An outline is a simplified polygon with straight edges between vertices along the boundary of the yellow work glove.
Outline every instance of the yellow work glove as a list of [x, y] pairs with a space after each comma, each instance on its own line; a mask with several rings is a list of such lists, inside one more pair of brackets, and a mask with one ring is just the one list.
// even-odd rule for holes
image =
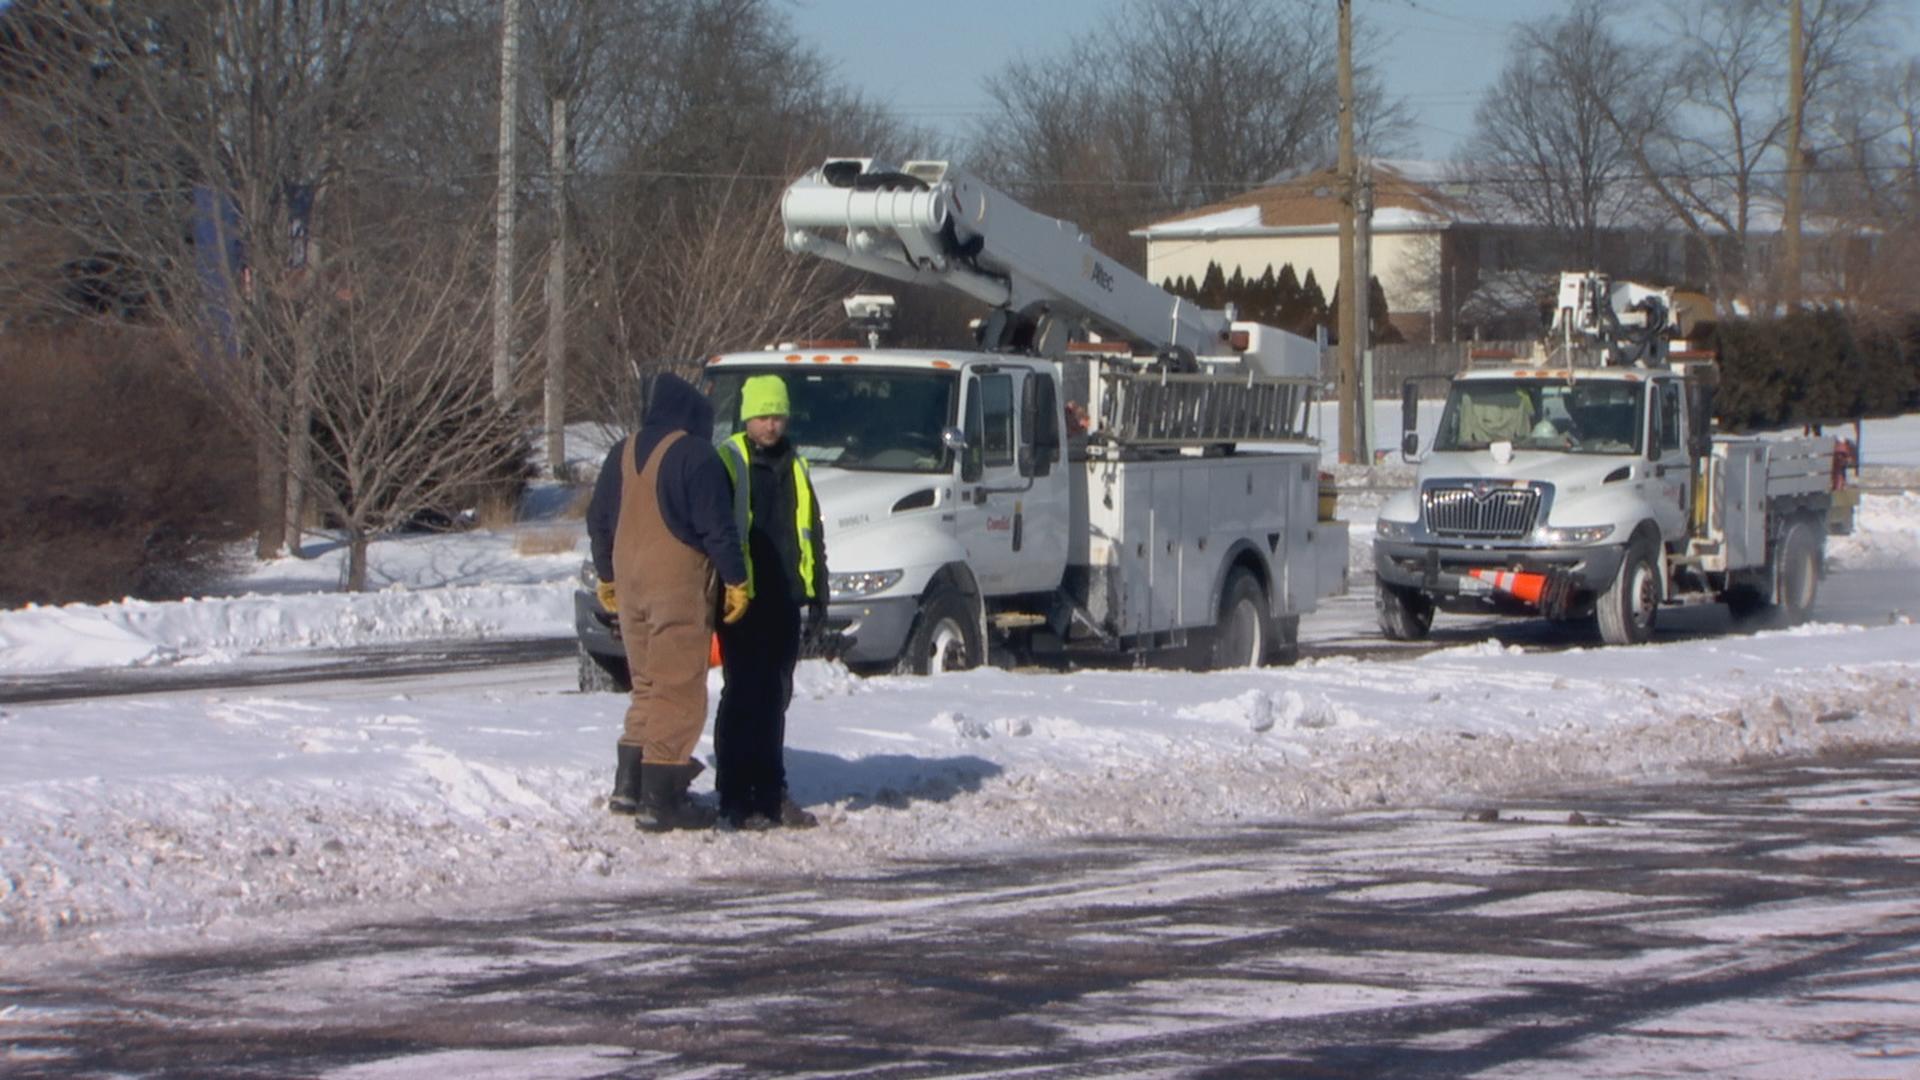
[[748, 589], [745, 583], [725, 586], [722, 621], [727, 624], [737, 623], [745, 614], [749, 601]]
[[601, 605], [607, 612], [617, 612], [617, 605], [615, 583], [611, 581], [600, 581], [596, 587], [596, 594]]

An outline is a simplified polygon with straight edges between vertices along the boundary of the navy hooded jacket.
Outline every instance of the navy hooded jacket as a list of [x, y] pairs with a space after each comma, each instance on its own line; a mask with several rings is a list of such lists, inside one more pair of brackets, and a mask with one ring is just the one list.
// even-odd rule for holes
[[602, 465], [586, 515], [593, 561], [601, 581], [613, 581], [613, 552], [626, 464], [620, 452], [631, 444], [633, 468], [642, 470], [663, 438], [675, 430], [688, 434], [669, 447], [659, 465], [656, 495], [665, 526], [674, 537], [709, 556], [723, 583], [743, 584], [747, 577], [745, 558], [732, 513], [730, 481], [725, 467], [712, 445], [713, 407], [695, 386], [670, 373], [661, 373], [653, 383], [651, 398], [642, 426], [631, 440], [621, 440], [611, 449]]

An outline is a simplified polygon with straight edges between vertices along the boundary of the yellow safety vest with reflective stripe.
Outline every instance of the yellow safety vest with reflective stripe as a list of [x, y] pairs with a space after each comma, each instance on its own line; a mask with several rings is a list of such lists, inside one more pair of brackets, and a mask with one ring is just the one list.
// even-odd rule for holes
[[[747, 587], [749, 598], [755, 595], [754, 575], [749, 539], [752, 517], [750, 490], [750, 453], [746, 433], [738, 433], [720, 443], [719, 452], [733, 485], [733, 514], [747, 567]], [[799, 574], [805, 597], [811, 599], [821, 595], [817, 589], [813, 524], [814, 514], [814, 498], [809, 469], [805, 460], [796, 453], [792, 457], [795, 498], [795, 528], [798, 541]]]

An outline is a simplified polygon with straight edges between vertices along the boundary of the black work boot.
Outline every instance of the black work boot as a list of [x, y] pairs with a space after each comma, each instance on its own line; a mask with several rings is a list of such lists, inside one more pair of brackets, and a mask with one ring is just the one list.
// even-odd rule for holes
[[635, 814], [639, 808], [641, 793], [642, 748], [619, 743], [617, 747], [617, 766], [612, 791], [607, 801], [608, 810], [616, 814]]
[[635, 824], [638, 829], [650, 832], [662, 832], [680, 829], [705, 829], [713, 826], [715, 819], [713, 811], [689, 798], [687, 788], [704, 767], [697, 760], [676, 764], [645, 763], [640, 767], [641, 791]]
[[716, 827], [723, 831], [765, 831], [775, 827], [776, 822], [764, 814], [737, 808], [728, 808], [721, 811]]
[[819, 824], [817, 816], [801, 807], [783, 790], [780, 797], [776, 818], [780, 825], [790, 828], [813, 828]]

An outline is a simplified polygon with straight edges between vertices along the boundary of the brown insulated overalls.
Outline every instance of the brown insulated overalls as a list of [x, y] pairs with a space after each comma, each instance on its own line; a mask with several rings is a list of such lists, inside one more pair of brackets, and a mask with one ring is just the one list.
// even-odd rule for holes
[[639, 747], [648, 766], [688, 763], [705, 724], [707, 707], [707, 674], [717, 581], [709, 556], [677, 539], [666, 526], [658, 501], [659, 463], [684, 432], [673, 432], [662, 438], [641, 470], [635, 468], [631, 451], [620, 455], [626, 466], [612, 552], [620, 629], [630, 669], [632, 688], [621, 744]]

